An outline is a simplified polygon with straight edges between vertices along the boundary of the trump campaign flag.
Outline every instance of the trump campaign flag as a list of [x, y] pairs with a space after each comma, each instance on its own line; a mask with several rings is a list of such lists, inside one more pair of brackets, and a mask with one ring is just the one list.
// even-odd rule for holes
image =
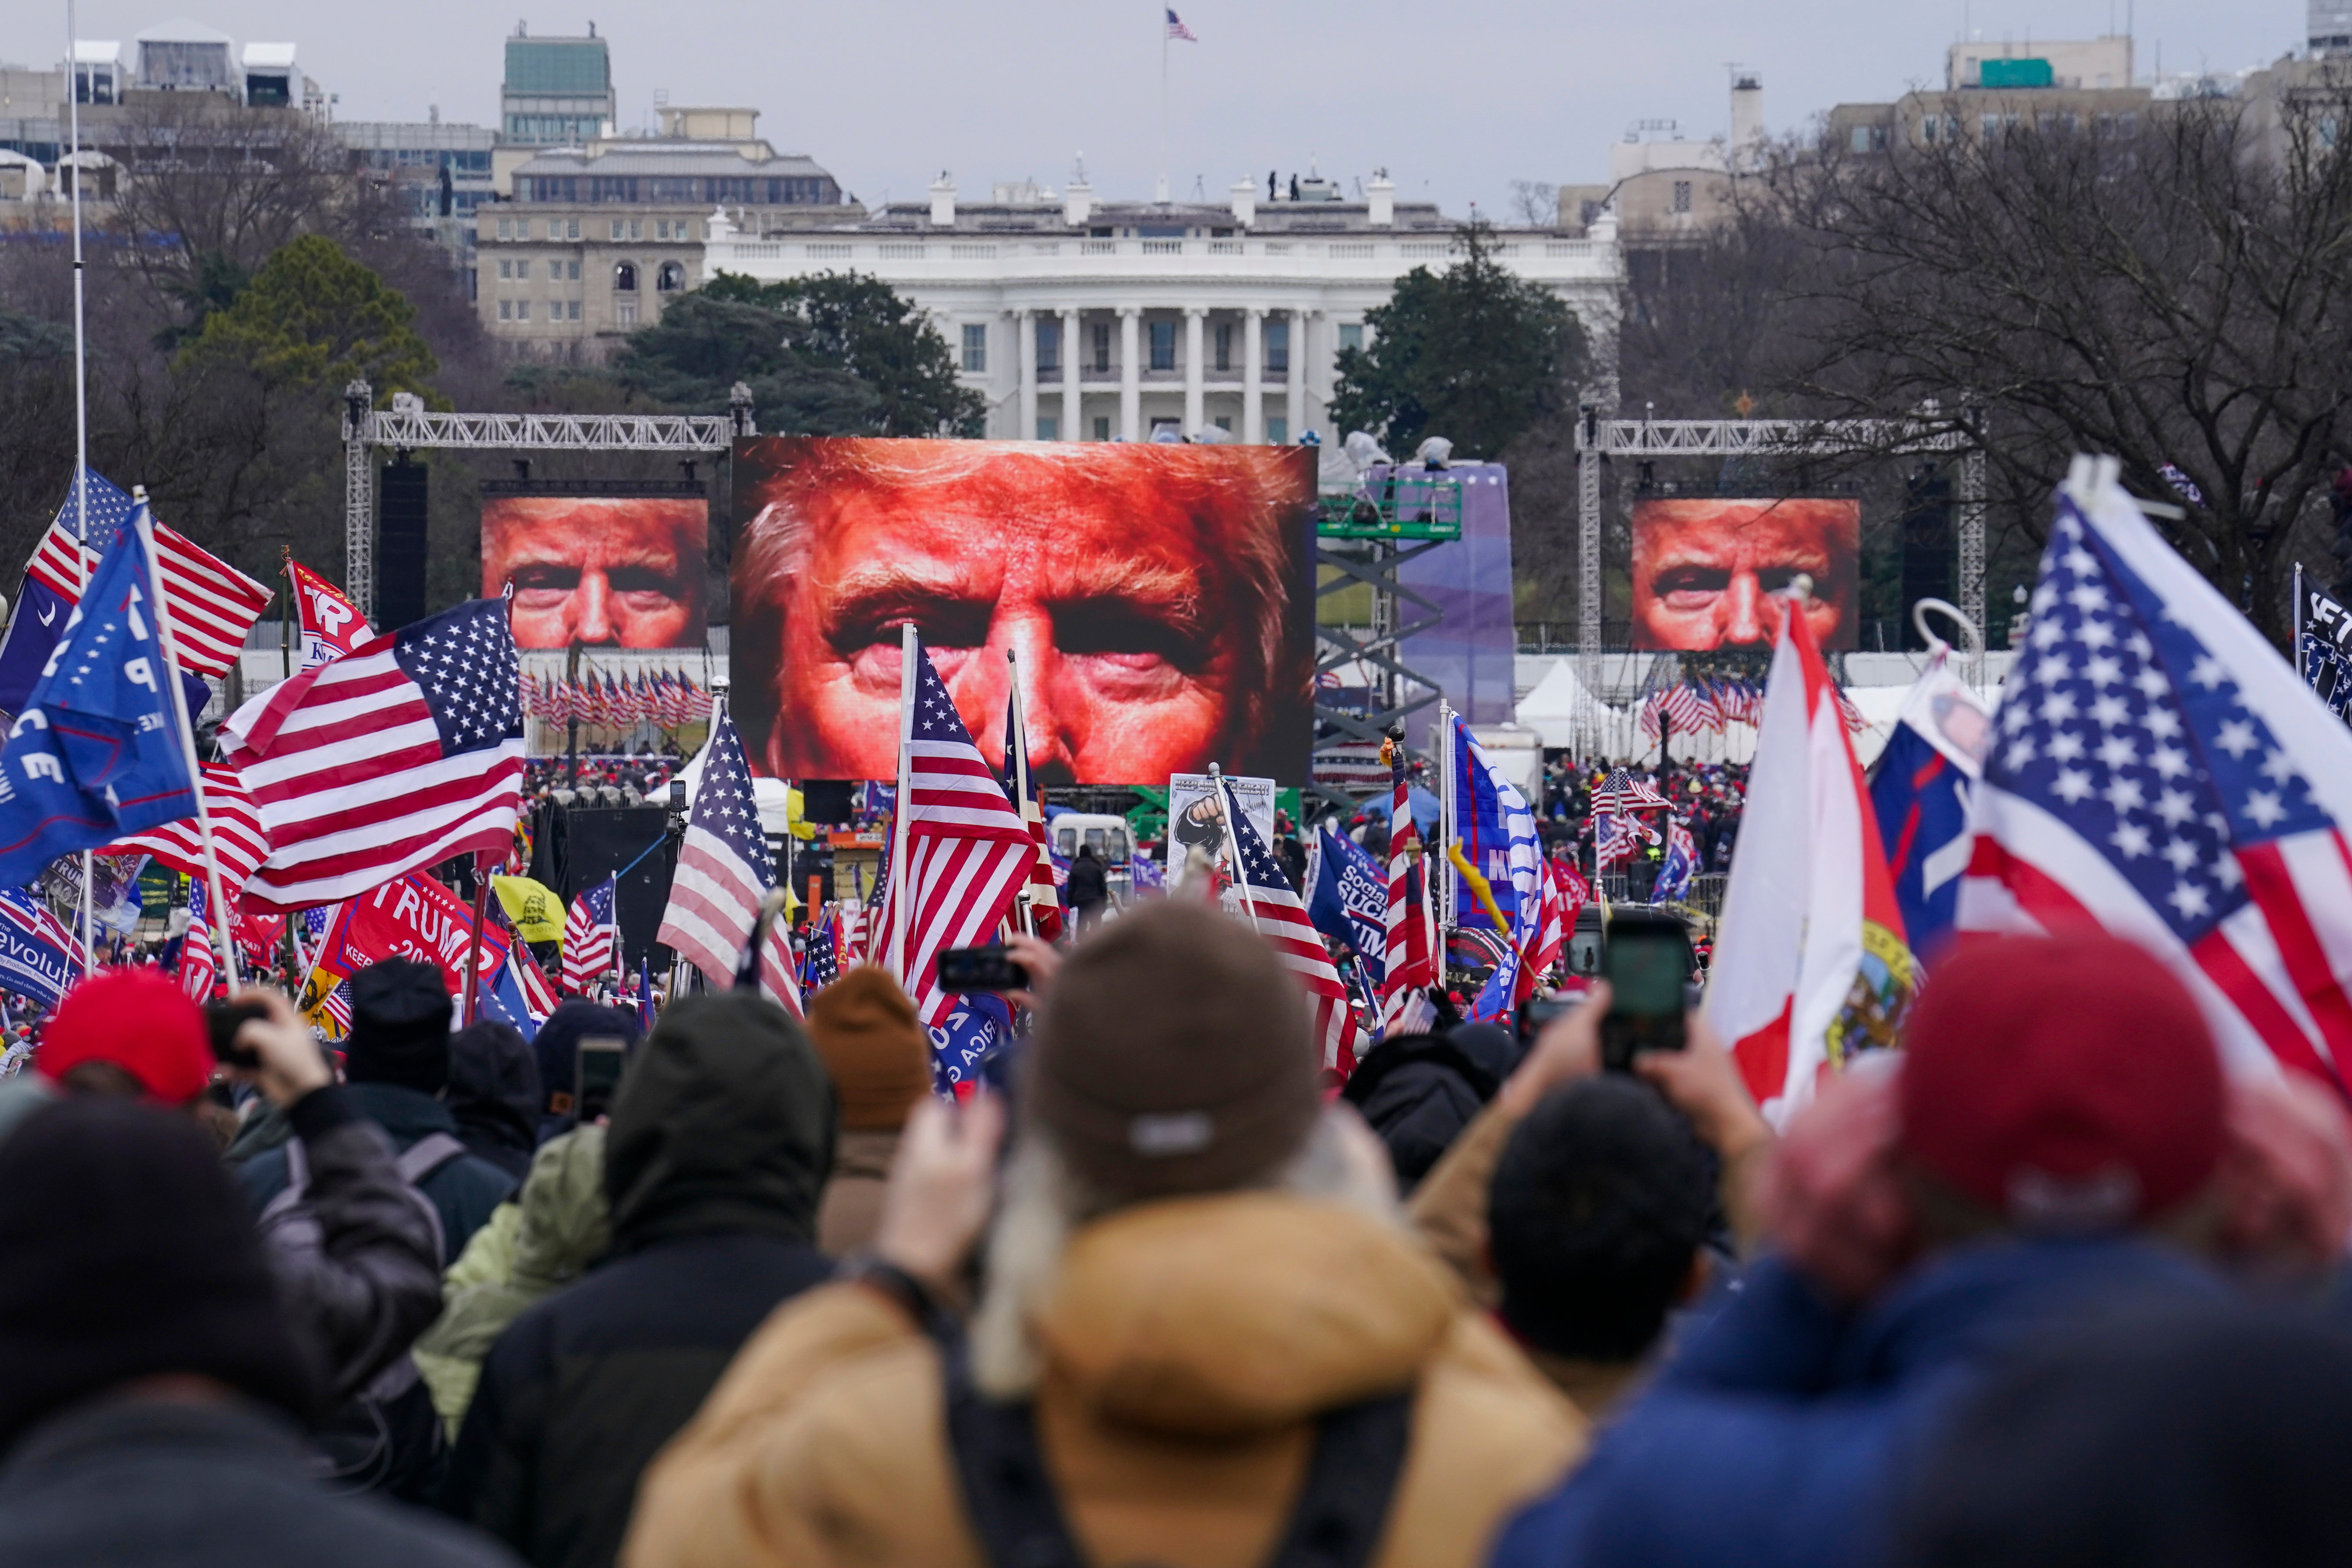
[[0, 889], [0, 988], [53, 1006], [67, 990], [89, 971], [77, 938], [46, 905], [22, 889]]
[[1372, 855], [1327, 824], [1319, 831], [1316, 858], [1309, 871], [1308, 917], [1320, 932], [1345, 943], [1357, 954], [1373, 984], [1378, 984], [1383, 973], [1385, 937], [1383, 923], [1387, 897], [1384, 874]]
[[301, 641], [299, 669], [309, 669], [348, 653], [373, 635], [366, 620], [344, 593], [317, 573], [289, 558], [286, 567], [295, 601]]
[[[1456, 714], [1452, 733], [1453, 803], [1465, 858], [1476, 868], [1507, 928], [1503, 933], [1510, 952], [1490, 975], [1472, 1005], [1473, 1020], [1490, 1021], [1503, 1016], [1531, 993], [1537, 978], [1559, 951], [1557, 895], [1547, 907], [1545, 894], [1549, 889], [1534, 813], [1524, 796], [1470, 733], [1465, 722]], [[1545, 952], [1548, 923], [1554, 937]]]
[[51, 858], [195, 814], [194, 785], [168, 680], [173, 678], [154, 617], [148, 558], [136, 526], [119, 527], [0, 752], [0, 884], [27, 884]]
[[98, 474], [89, 473], [85, 486], [72, 486], [25, 574], [15, 613], [0, 643], [0, 709], [13, 714], [22, 712], [79, 597], [89, 558], [76, 544], [86, 498], [88, 535], [92, 541], [106, 542], [130, 519], [135, 503], [130, 496]]
[[1837, 692], [1806, 619], [1784, 605], [1706, 997], [1706, 1014], [1732, 1048], [1753, 1098], [1776, 1127], [1811, 1096], [1818, 1076], [1862, 1048], [1892, 1045], [1916, 982], [1904, 925]]
[[2032, 598], [2025, 649], [2005, 687], [1972, 812], [1973, 848], [1958, 897], [1960, 931], [2032, 931], [2086, 921], [2149, 947], [2190, 987], [2232, 1062], [2299, 1072], [2342, 1092], [2352, 1047], [2352, 858], [2344, 830], [2352, 818], [2352, 735], [2234, 605], [2166, 544], [2118, 482], [2113, 459], [2078, 458], [2063, 485]]
[[1931, 956], [1948, 942], [1954, 929], [1959, 882], [1969, 856], [1969, 800], [1990, 734], [1990, 718], [1983, 703], [1948, 667], [1948, 648], [1939, 646], [1905, 700], [1895, 726], [1872, 773], [1870, 790], [1873, 808], [1911, 948], [1923, 957]]

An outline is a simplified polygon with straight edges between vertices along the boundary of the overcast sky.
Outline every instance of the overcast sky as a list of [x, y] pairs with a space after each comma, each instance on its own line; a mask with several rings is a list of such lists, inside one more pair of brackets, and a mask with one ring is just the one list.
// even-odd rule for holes
[[[1912, 85], [1940, 85], [1945, 47], [1969, 26], [1982, 39], [2096, 37], [2133, 16], [2141, 70], [2233, 69], [2267, 62], [2302, 43], [2299, 0], [1174, 0], [1198, 43], [1171, 43], [1166, 168], [1180, 199], [1199, 182], [1213, 200], [1239, 175], [1320, 168], [1350, 182], [1385, 165], [1405, 198], [1434, 199], [1450, 214], [1506, 212], [1513, 179], [1591, 183], [1605, 177], [1606, 146], [1636, 120], [1672, 119], [1700, 138], [1725, 131], [1727, 63], [1760, 70], [1770, 129], [1793, 130], [1838, 101], [1890, 100]], [[516, 10], [468, 0], [319, 4], [315, 0], [190, 0], [188, 15], [242, 41], [295, 41], [304, 70], [339, 98], [340, 119], [422, 120], [436, 103], [444, 119], [496, 124], [503, 37], [522, 18], [535, 34], [578, 34], [591, 20], [610, 39], [623, 127], [649, 124], [657, 89], [673, 103], [751, 105], [776, 147], [811, 153], [862, 200], [914, 199], [943, 167], [965, 192], [984, 195], [992, 181], [1033, 178], [1059, 188], [1080, 152], [1098, 196], [1148, 198], [1160, 162], [1160, 0], [866, 0], [798, 5], [683, 0], [568, 0]], [[0, 58], [51, 65], [63, 55], [64, 0], [22, 0], [0, 9]], [[173, 16], [172, 0], [80, 0], [80, 36], [125, 39]]]

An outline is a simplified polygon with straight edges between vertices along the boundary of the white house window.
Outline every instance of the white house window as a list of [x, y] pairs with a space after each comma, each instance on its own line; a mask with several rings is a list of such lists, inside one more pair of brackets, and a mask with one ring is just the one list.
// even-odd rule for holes
[[1216, 325], [1213, 335], [1214, 346], [1214, 369], [1220, 372], [1231, 371], [1233, 327], [1229, 321]]
[[[1045, 318], [1035, 321], [1035, 347], [1036, 369], [1042, 374], [1056, 374], [1061, 368], [1061, 325], [1058, 320]], [[1053, 436], [1040, 435], [1039, 439], [1055, 439]], [[1044, 424], [1051, 421], [1041, 421], [1041, 430]]]
[[961, 368], [968, 373], [984, 373], [987, 369], [987, 328], [984, 323], [965, 324], [961, 330]]
[[1361, 351], [1363, 345], [1363, 327], [1361, 323], [1342, 323], [1338, 328], [1338, 346], [1340, 352], [1350, 350]]
[[1035, 438], [1041, 441], [1055, 441], [1059, 439], [1059, 422], [1057, 416], [1041, 414], [1037, 418]]
[[1288, 444], [1289, 436], [1286, 416], [1269, 416], [1266, 421], [1266, 439], [1271, 444], [1279, 446]]
[[1111, 367], [1111, 328], [1108, 322], [1095, 322], [1092, 327], [1093, 369], [1099, 374], [1108, 373]]
[[[1290, 334], [1288, 321], [1271, 321], [1265, 325], [1264, 333], [1266, 372], [1276, 374], [1287, 374], [1290, 355]], [[1276, 444], [1280, 444], [1280, 437], [1276, 437]]]

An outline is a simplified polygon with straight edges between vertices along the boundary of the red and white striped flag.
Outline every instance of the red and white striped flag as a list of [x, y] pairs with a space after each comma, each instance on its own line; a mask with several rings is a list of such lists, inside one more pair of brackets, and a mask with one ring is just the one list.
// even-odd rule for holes
[[278, 912], [338, 901], [469, 850], [508, 851], [518, 818], [523, 759], [519, 659], [503, 600], [476, 600], [366, 641], [352, 652], [280, 683], [257, 711], [241, 710], [222, 730], [223, 740], [260, 816], [271, 852], [246, 885], [248, 906]]
[[[738, 732], [730, 716], [722, 715], [709, 746], [656, 940], [700, 969], [712, 986], [731, 985], [763, 900], [774, 885], [773, 860], [762, 830], [754, 789]], [[761, 990], [797, 1016], [801, 1016], [800, 996], [789, 952], [777, 953], [774, 929], [761, 960]]]
[[509, 962], [516, 966], [520, 987], [527, 1008], [534, 1017], [543, 1020], [553, 1012], [559, 1001], [555, 990], [526, 944], [518, 937], [509, 949]]
[[562, 941], [562, 976], [564, 991], [573, 994], [587, 994], [598, 980], [608, 977], [614, 967], [615, 948], [617, 881], [616, 875], [582, 891], [570, 907]]
[[1388, 900], [1384, 915], [1385, 970], [1380, 992], [1382, 1033], [1410, 1033], [1426, 1029], [1435, 1012], [1425, 992], [1438, 981], [1430, 932], [1425, 883], [1417, 826], [1412, 810], [1402, 750], [1391, 752], [1393, 790], [1391, 821]]
[[190, 885], [187, 909], [189, 919], [180, 949], [177, 977], [185, 994], [199, 1002], [209, 1000], [219, 967], [206, 910], [206, 892], [201, 877]]
[[[891, 869], [879, 924], [887, 967], [901, 980], [928, 1026], [945, 1027], [954, 995], [940, 990], [936, 976], [938, 954], [944, 949], [982, 944], [992, 937], [1009, 911], [1034, 858], [1035, 841], [982, 756], [918, 637], [908, 636], [905, 656], [914, 660], [912, 699], [903, 713], [898, 805], [903, 863]], [[904, 901], [904, 950], [898, 944], [898, 907]]]
[[1352, 1073], [1356, 1061], [1353, 1018], [1348, 993], [1320, 934], [1309, 920], [1296, 890], [1240, 806], [1229, 780], [1221, 781], [1226, 818], [1232, 828], [1244, 915], [1276, 949], [1286, 967], [1297, 977], [1308, 994], [1323, 1064], [1344, 1077]]
[[[249, 630], [271, 599], [271, 590], [158, 521], [152, 526], [180, 662], [193, 671], [218, 678], [226, 676]], [[43, 536], [26, 573], [70, 604], [78, 604], [81, 583], [95, 570], [101, 551], [79, 547], [59, 521]]]
[[[236, 768], [224, 763], [206, 763], [202, 765], [201, 787], [226, 897], [234, 907], [240, 903], [245, 886], [269, 854], [270, 841], [258, 812]], [[114, 842], [96, 852], [103, 854], [148, 854], [165, 866], [200, 879], [207, 875], [198, 819], [192, 816]]]
[[1029, 781], [1025, 739], [1017, 686], [1008, 697], [1004, 781], [1014, 806], [1026, 826], [1035, 847], [1019, 901], [1026, 907], [1034, 933], [1047, 941], [1059, 940], [1063, 927], [1058, 882], [1048, 844], [1043, 806]]

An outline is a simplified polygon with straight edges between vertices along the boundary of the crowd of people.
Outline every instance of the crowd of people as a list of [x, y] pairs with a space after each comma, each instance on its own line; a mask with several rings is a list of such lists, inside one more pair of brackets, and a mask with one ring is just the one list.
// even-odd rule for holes
[[635, 1011], [567, 1001], [536, 1036], [457, 1019], [437, 971], [392, 959], [353, 977], [350, 1037], [329, 1052], [272, 991], [209, 1016], [154, 971], [108, 972], [76, 987], [44, 1022], [32, 1070], [0, 1084], [0, 1563], [709, 1567], [826, 1564], [1827, 1564], [2341, 1563], [2352, 1542], [2335, 1489], [2352, 1446], [2352, 1339], [2340, 1292], [2352, 1215], [2352, 1131], [2333, 1093], [2228, 1068], [2195, 1000], [2158, 960], [2104, 934], [2001, 940], [1955, 953], [1914, 1012], [1902, 1049], [1859, 1061], [1776, 1131], [1698, 1014], [1684, 1047], [1602, 1068], [1606, 984], [1532, 1037], [1479, 1024], [1381, 1041], [1336, 1093], [1321, 1067], [1303, 995], [1272, 945], [1208, 905], [1154, 900], [1063, 946], [1015, 937], [1024, 1026], [985, 1090], [934, 1096], [929, 1037], [894, 979], [859, 966], [809, 998], [805, 1024], [751, 992], [681, 997], [642, 1036]]

